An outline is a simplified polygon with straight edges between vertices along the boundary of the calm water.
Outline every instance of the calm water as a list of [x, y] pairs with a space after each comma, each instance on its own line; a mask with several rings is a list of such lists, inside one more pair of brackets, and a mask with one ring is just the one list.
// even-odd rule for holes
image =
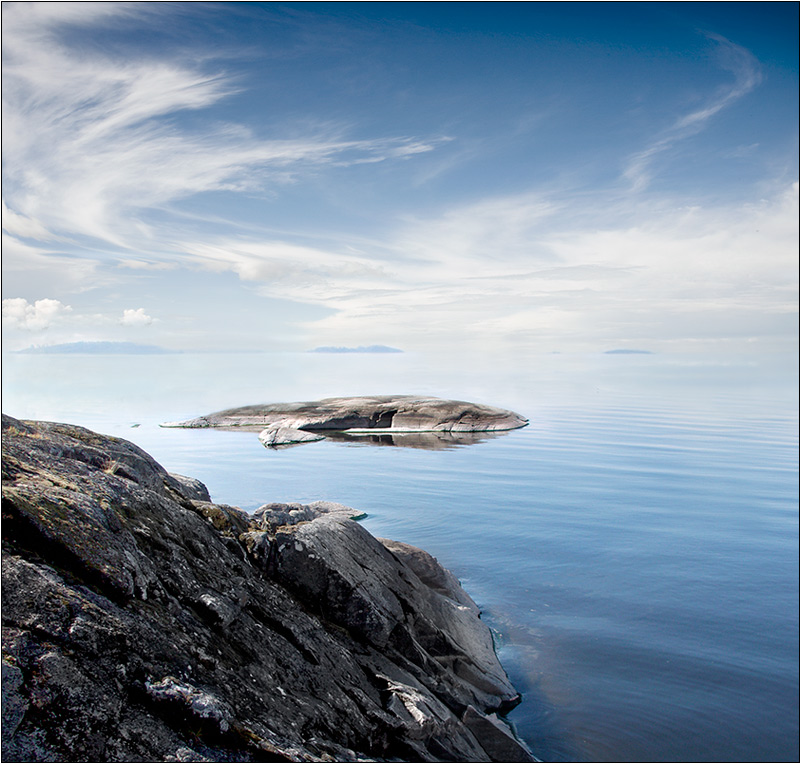
[[[15, 416], [70, 421], [135, 441], [169, 469], [203, 479], [215, 499], [251, 510], [268, 501], [331, 499], [367, 511], [366, 527], [374, 533], [422, 546], [458, 575], [494, 630], [501, 660], [525, 700], [509, 717], [536, 755], [546, 761], [798, 761], [798, 512], [797, 387], [793, 373], [746, 363], [704, 364], [697, 359], [654, 356], [548, 356], [488, 360], [480, 368], [456, 358], [266, 354], [115, 357], [4, 355], [2, 410]], [[279, 451], [266, 451], [252, 433], [164, 430], [157, 424], [236, 405], [372, 393], [421, 393], [472, 400], [511, 408], [531, 418], [529, 427], [471, 445], [434, 450], [324, 441]]]

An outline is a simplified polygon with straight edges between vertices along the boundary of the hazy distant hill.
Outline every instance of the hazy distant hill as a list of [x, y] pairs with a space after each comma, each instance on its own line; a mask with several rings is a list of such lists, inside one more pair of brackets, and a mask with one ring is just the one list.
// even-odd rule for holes
[[33, 346], [16, 352], [28, 354], [136, 354], [140, 355], [151, 354], [164, 354], [176, 352], [152, 345], [145, 345], [128, 342], [98, 341], [78, 342], [41, 346]]
[[653, 354], [652, 351], [647, 350], [629, 349], [614, 349], [612, 350], [605, 351], [605, 354]]
[[340, 347], [326, 346], [316, 348], [309, 352], [322, 353], [402, 353], [403, 351], [392, 347], [381, 345], [370, 345], [372, 346], [346, 347]]

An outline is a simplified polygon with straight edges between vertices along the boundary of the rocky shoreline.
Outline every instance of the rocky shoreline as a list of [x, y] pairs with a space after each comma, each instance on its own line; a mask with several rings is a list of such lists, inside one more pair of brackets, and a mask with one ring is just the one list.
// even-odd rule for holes
[[399, 396], [366, 396], [329, 398], [311, 402], [261, 404], [238, 407], [179, 422], [163, 423], [161, 427], [196, 428], [212, 427], [232, 429], [237, 428], [259, 431], [260, 442], [269, 447], [317, 441], [333, 433], [395, 436], [429, 433], [457, 437], [464, 434], [502, 432], [526, 426], [529, 420], [509, 410], [481, 404], [422, 396], [403, 395]]
[[212, 501], [201, 482], [169, 473], [136, 445], [71, 425], [21, 421], [3, 415], [2, 755], [7, 761], [534, 761], [500, 716], [520, 701], [495, 655], [490, 632], [457, 580], [424, 550], [374, 537], [353, 519], [357, 511], [324, 501], [309, 505], [267, 504], [253, 515]]

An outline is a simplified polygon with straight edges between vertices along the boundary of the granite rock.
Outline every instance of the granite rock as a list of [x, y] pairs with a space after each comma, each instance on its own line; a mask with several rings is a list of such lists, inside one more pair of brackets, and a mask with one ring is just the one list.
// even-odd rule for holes
[[333, 503], [266, 505], [252, 517], [235, 507], [213, 503], [202, 483], [170, 474], [134, 444], [68, 425], [19, 421], [3, 416], [2, 752], [4, 761], [464, 761], [533, 760], [512, 734], [499, 739], [495, 717], [519, 701], [495, 656], [489, 631], [455, 578], [419, 549], [376, 539], [351, 518], [359, 512]]
[[[528, 419], [508, 410], [480, 404], [420, 396], [403, 395], [399, 396], [373, 396], [329, 398], [314, 402], [282, 403], [245, 406], [221, 411], [181, 422], [164, 423], [163, 427], [203, 428], [207, 427], [240, 428], [261, 431], [260, 440], [269, 447], [318, 439], [326, 433], [370, 434], [437, 433], [453, 435], [481, 432], [501, 432], [526, 426]], [[304, 438], [302, 433], [314, 434], [319, 437]]]
[[285, 445], [292, 445], [323, 440], [324, 436], [319, 434], [277, 424], [268, 427], [261, 431], [259, 435], [259, 439], [262, 444], [268, 447], [275, 447]]

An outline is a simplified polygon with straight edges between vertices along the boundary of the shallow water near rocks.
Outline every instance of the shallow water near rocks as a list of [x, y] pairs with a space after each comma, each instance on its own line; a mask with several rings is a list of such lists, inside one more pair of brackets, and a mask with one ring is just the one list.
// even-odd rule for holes
[[[797, 389], [792, 362], [770, 368], [746, 359], [715, 363], [698, 358], [653, 355], [497, 357], [477, 367], [457, 358], [429, 358], [412, 354], [332, 356], [301, 354], [127, 356], [3, 356], [3, 411], [16, 417], [67, 421], [134, 441], [172, 471], [203, 479], [215, 500], [253, 510], [265, 502], [333, 500], [368, 513], [363, 523], [372, 533], [424, 547], [454, 572], [483, 610], [505, 668], [525, 700], [508, 717], [538, 758], [548, 761], [798, 761], [798, 556]], [[318, 399], [332, 395], [429, 394], [505, 407], [530, 418], [530, 426], [494, 437], [428, 448], [371, 443], [369, 438], [328, 440], [280, 450], [265, 450], [253, 432], [161, 429], [157, 424], [245, 404]]]

